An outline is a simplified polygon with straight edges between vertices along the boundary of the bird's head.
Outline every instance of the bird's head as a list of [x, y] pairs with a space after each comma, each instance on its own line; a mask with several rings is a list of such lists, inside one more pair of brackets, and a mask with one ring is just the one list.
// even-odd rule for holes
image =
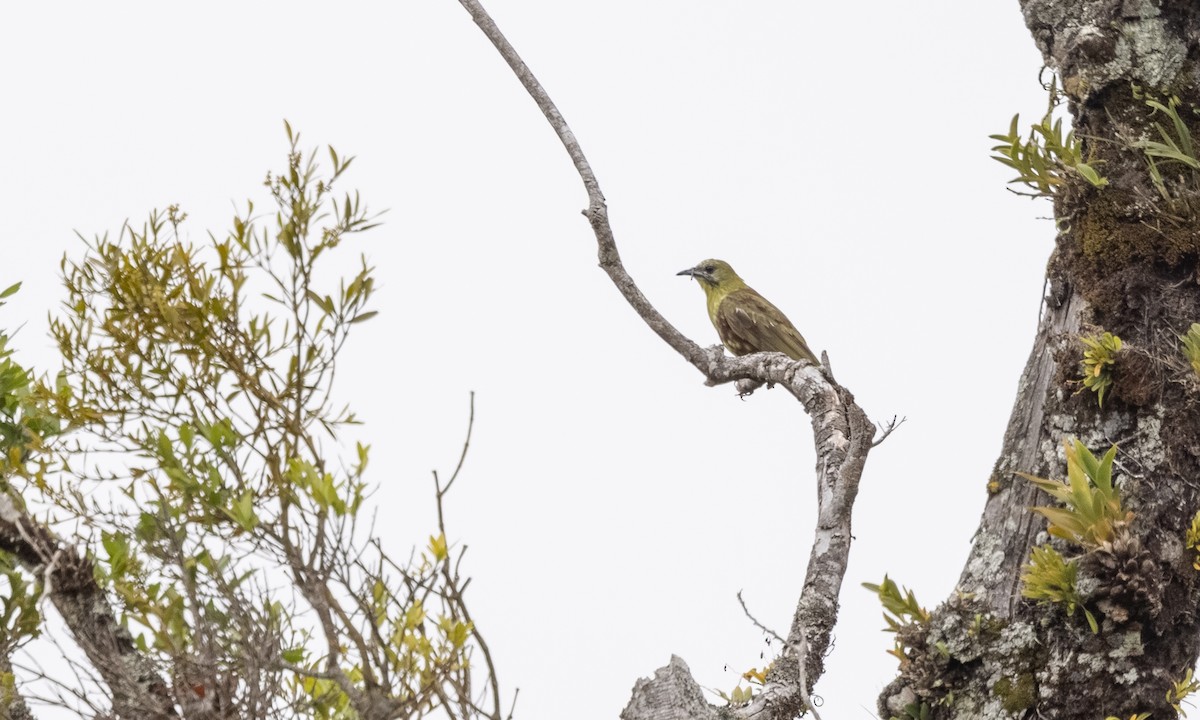
[[676, 275], [690, 276], [696, 279], [707, 292], [718, 289], [727, 291], [733, 290], [745, 284], [728, 263], [715, 259], [709, 259], [703, 261], [694, 267], [681, 271]]

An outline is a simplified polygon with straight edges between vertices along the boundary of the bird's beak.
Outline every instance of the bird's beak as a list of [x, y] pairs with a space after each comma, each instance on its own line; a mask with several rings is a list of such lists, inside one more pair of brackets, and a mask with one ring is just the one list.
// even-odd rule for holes
[[688, 276], [695, 277], [696, 273], [696, 268], [690, 268], [681, 271], [677, 273], [677, 276]]

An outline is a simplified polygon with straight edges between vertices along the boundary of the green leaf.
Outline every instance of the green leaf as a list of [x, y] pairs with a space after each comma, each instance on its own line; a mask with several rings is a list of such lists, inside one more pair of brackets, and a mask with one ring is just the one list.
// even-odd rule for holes
[[254, 510], [254, 494], [249, 490], [245, 490], [234, 503], [228, 513], [234, 521], [246, 531], [252, 531], [258, 524], [259, 520]]
[[437, 536], [430, 536], [429, 541], [429, 548], [436, 561], [443, 561], [448, 555], [448, 550], [447, 543], [444, 533]]
[[403, 624], [405, 628], [411, 629], [415, 628], [423, 622], [425, 618], [425, 612], [423, 607], [419, 600], [413, 603], [407, 610], [403, 618]]
[[1113, 491], [1112, 476], [1112, 469], [1118, 447], [1114, 444], [1105, 454], [1101, 460], [1099, 466], [1095, 475], [1093, 475], [1093, 480], [1097, 486], [1109, 491]]
[[17, 282], [0, 292], [0, 299], [9, 297], [18, 292], [22, 284], [21, 282]]
[[1098, 633], [1099, 627], [1095, 617], [1090, 611], [1085, 608], [1082, 608], [1090, 629], [1093, 634]]
[[306, 295], [307, 298], [323, 310], [326, 314], [330, 315], [334, 313], [334, 306], [331, 298], [327, 296], [323, 297], [312, 290], [308, 289]]
[[469, 636], [470, 628], [466, 623], [456, 622], [448, 634], [448, 639], [455, 648], [460, 648], [464, 646]]
[[1076, 171], [1095, 187], [1105, 187], [1108, 183], [1107, 179], [1103, 178], [1088, 164], [1080, 162], [1075, 165]]
[[1127, 522], [1132, 516], [1121, 505], [1119, 492], [1112, 482], [1112, 466], [1115, 461], [1116, 447], [1112, 447], [1098, 460], [1079, 440], [1064, 442], [1069, 478], [1066, 484], [1021, 473], [1016, 473], [1063, 503], [1067, 507], [1034, 507], [1029, 509], [1047, 518], [1050, 523], [1049, 534], [1090, 550], [1111, 538], [1118, 523]]

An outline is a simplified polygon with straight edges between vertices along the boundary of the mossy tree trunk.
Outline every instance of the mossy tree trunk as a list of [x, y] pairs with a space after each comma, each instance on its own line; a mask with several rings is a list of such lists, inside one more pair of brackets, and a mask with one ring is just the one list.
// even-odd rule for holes
[[[1180, 335], [1200, 318], [1200, 173], [1180, 163], [1157, 165], [1165, 180], [1157, 187], [1139, 139], [1161, 140], [1156, 121], [1175, 133], [1170, 119], [1150, 109], [1145, 100], [1179, 98], [1178, 114], [1195, 138], [1200, 135], [1200, 4], [1193, 0], [1022, 0], [1023, 14], [1048, 67], [1058, 74], [1087, 161], [1109, 181], [1099, 189], [1068, 168], [1053, 198], [1059, 236], [1047, 272], [1050, 290], [1034, 347], [1023, 375], [977, 535], [956, 592], [925, 622], [900, 633], [910, 658], [880, 698], [881, 717], [905, 716], [905, 707], [928, 705], [933, 718], [1125, 718], [1148, 711], [1157, 720], [1176, 716], [1167, 694], [1194, 664], [1200, 651], [1200, 576], [1184, 537], [1200, 505], [1200, 382], [1180, 351]], [[1027, 508], [1054, 502], [1014, 472], [1064, 478], [1063, 441], [1075, 437], [1097, 454], [1117, 443], [1116, 479], [1133, 519], [1111, 544], [1091, 551], [1053, 541], [1064, 556], [1078, 558], [1077, 591], [1100, 627], [1093, 633], [1080, 610], [1069, 616], [1061, 603], [1036, 604], [1022, 597], [1021, 574], [1033, 546], [1046, 542], [1046, 521]], [[1124, 340], [1102, 408], [1093, 392], [1080, 392], [1081, 337], [1108, 331]]]

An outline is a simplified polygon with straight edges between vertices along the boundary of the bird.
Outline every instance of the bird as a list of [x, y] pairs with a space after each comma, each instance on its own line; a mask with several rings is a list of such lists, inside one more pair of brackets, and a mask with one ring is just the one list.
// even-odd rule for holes
[[691, 268], [681, 271], [677, 275], [691, 277], [698, 281], [706, 296], [709, 316], [724, 346], [737, 356], [766, 351], [781, 352], [795, 360], [804, 360], [816, 365], [821, 365], [797, 329], [779, 309], [746, 284], [727, 262], [715, 259], [708, 259]]

